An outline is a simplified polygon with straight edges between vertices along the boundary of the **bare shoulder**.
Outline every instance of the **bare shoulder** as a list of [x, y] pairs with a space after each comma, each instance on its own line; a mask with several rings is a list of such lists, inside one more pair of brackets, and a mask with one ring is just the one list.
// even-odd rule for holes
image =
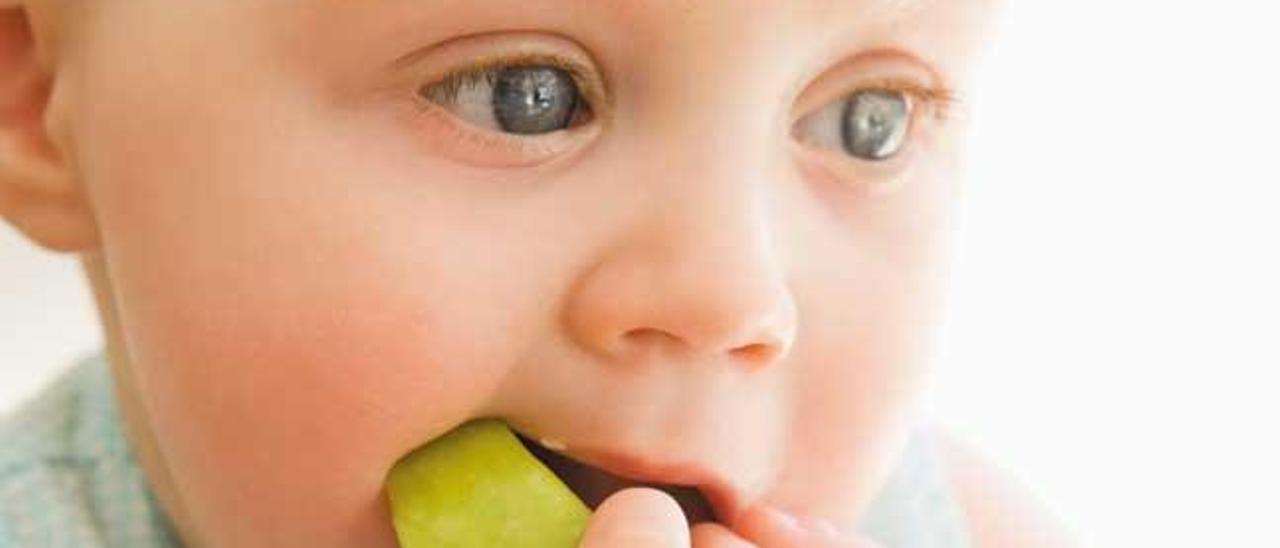
[[1016, 477], [1004, 470], [989, 457], [972, 445], [940, 427], [932, 427], [930, 431], [939, 451], [959, 503], [966, 515], [976, 548], [1064, 548], [1077, 546], [1076, 541], [1056, 516], [1052, 515]]

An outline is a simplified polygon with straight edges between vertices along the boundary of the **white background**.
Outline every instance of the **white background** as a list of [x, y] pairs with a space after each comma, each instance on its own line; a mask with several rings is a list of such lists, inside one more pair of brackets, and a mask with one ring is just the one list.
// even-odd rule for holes
[[[933, 400], [937, 416], [1002, 461], [1092, 546], [1280, 546], [1280, 402], [1280, 167], [1280, 85], [1275, 81], [1280, 54], [1280, 20], [1266, 2], [1122, 2], [1103, 0], [1036, 2], [1014, 2], [984, 68], [972, 142], [972, 169], [965, 198], [948, 313], [938, 351], [941, 367]], [[11, 407], [74, 358], [101, 344], [91, 302], [74, 260], [34, 250], [7, 227], [0, 227], [0, 410]]]

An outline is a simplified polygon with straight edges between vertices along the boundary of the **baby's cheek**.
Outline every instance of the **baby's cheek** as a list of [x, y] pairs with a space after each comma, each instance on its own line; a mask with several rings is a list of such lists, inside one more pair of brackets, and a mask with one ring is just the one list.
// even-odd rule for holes
[[[781, 474], [766, 501], [786, 510], [826, 519], [846, 527], [853, 527], [861, 513], [879, 492], [916, 420], [918, 398], [929, 375], [927, 340], [935, 308], [931, 288], [890, 263], [860, 262], [849, 278], [858, 282], [826, 285], [825, 292], [801, 294], [809, 312], [808, 344], [798, 346], [794, 361], [794, 417]], [[850, 303], [846, 306], [833, 306], [829, 303]]]
[[[388, 527], [381, 498], [382, 477], [395, 458], [482, 408], [510, 359], [510, 348], [494, 343], [493, 333], [512, 333], [502, 316], [512, 309], [476, 270], [492, 270], [459, 251], [457, 229], [424, 229], [422, 219], [441, 219], [426, 208], [389, 204], [379, 194], [350, 191], [361, 178], [314, 160], [334, 156], [306, 139], [285, 140], [312, 162], [288, 161], [291, 147], [281, 144], [264, 153], [252, 142], [236, 146], [211, 115], [205, 132], [174, 143], [159, 139], [149, 142], [160, 161], [114, 164], [117, 169], [100, 171], [100, 212], [106, 231], [106, 251], [134, 375], [169, 472], [198, 529], [245, 537], [209, 538], [213, 545], [253, 546], [267, 538], [267, 545], [367, 545]], [[128, 157], [124, 151], [103, 146], [102, 156]]]
[[[482, 405], [500, 373], [497, 348], [457, 343], [476, 339], [460, 326], [478, 326], [446, 296], [410, 295], [340, 267], [314, 274], [288, 292], [281, 292], [264, 272], [271, 267], [262, 263], [258, 279], [225, 277], [206, 285], [194, 274], [185, 280], [204, 289], [189, 291], [152, 286], [147, 308], [128, 321], [137, 335], [139, 378], [169, 464], [192, 504], [209, 504], [206, 516], [234, 516], [238, 519], [262, 519], [255, 525], [269, 531], [276, 525], [317, 523], [374, 509], [386, 468], [402, 453], [464, 419]], [[314, 286], [327, 282], [335, 284], [327, 291]], [[283, 249], [277, 260], [289, 261]]]

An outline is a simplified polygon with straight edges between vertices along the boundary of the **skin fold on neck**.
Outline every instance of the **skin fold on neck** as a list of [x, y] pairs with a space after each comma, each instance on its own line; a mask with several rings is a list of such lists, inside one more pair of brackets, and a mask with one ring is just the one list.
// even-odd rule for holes
[[103, 328], [109, 366], [112, 374], [114, 394], [125, 433], [134, 454], [143, 470], [148, 485], [162, 505], [162, 510], [181, 538], [185, 546], [202, 546], [193, 534], [187, 512], [175, 488], [170, 471], [166, 465], [149, 423], [131, 369], [131, 364], [121, 331], [112, 288], [101, 251], [81, 253], [80, 258], [84, 272], [92, 290]]

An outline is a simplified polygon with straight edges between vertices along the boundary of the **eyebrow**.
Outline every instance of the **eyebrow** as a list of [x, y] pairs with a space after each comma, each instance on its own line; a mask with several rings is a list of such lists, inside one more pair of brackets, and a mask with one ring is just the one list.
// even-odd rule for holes
[[[845, 14], [854, 9], [865, 19], [886, 19], [890, 22], [923, 10], [940, 0], [774, 0], [786, 6], [811, 10], [818, 14], [828, 15]], [[655, 8], [666, 7], [684, 12], [695, 10], [698, 5], [705, 5], [706, 0], [542, 0], [531, 2], [525, 1], [518, 3], [523, 6], [555, 5], [560, 4], [581, 11], [604, 9], [636, 14]], [[375, 2], [359, 3], [360, 8], [375, 6], [391, 7], [420, 5], [419, 0], [380, 0]], [[331, 8], [350, 7], [355, 4], [344, 0], [317, 0]], [[432, 9], [451, 8], [447, 4], [473, 6], [472, 2], [454, 0], [437, 2]], [[502, 9], [512, 6], [517, 2], [485, 0], [492, 6], [485, 9]], [[741, 0], [711, 0], [740, 5]], [[969, 0], [949, 0], [965, 2]], [[828, 17], [819, 17], [821, 21]]]
[[[824, 7], [823, 12], [833, 14], [846, 13], [850, 10], [856, 10], [866, 19], [878, 20], [882, 23], [892, 23], [924, 10], [940, 0], [815, 0]], [[948, 0], [964, 2], [971, 0]]]
[[[791, 25], [801, 27], [800, 32], [825, 40], [840, 36], [848, 37], [857, 29], [856, 35], [865, 38], [885, 32], [912, 31], [903, 23], [916, 18], [932, 19], [926, 12], [932, 9], [981, 9], [1001, 0], [753, 0], [607, 0], [484, 0], [484, 8], [477, 8], [473, 0], [433, 0], [427, 5], [424, 0], [377, 0], [373, 2], [344, 0], [301, 0], [301, 4], [311, 6], [307, 11], [318, 18], [329, 20], [328, 26], [349, 26], [353, 20], [381, 20], [393, 24], [382, 27], [381, 33], [406, 37], [430, 35], [435, 31], [443, 35], [473, 30], [490, 25], [515, 29], [527, 26], [538, 20], [564, 20], [563, 13], [573, 13], [587, 24], [613, 26], [656, 36], [668, 35], [671, 20], [702, 18], [718, 9], [734, 9], [742, 16], [755, 17], [750, 12], [742, 14], [742, 5], [774, 5]], [[361, 10], [372, 17], [354, 17], [354, 10]], [[438, 13], [450, 13], [450, 17], [439, 17]], [[776, 21], [780, 25], [787, 25], [787, 21]]]

